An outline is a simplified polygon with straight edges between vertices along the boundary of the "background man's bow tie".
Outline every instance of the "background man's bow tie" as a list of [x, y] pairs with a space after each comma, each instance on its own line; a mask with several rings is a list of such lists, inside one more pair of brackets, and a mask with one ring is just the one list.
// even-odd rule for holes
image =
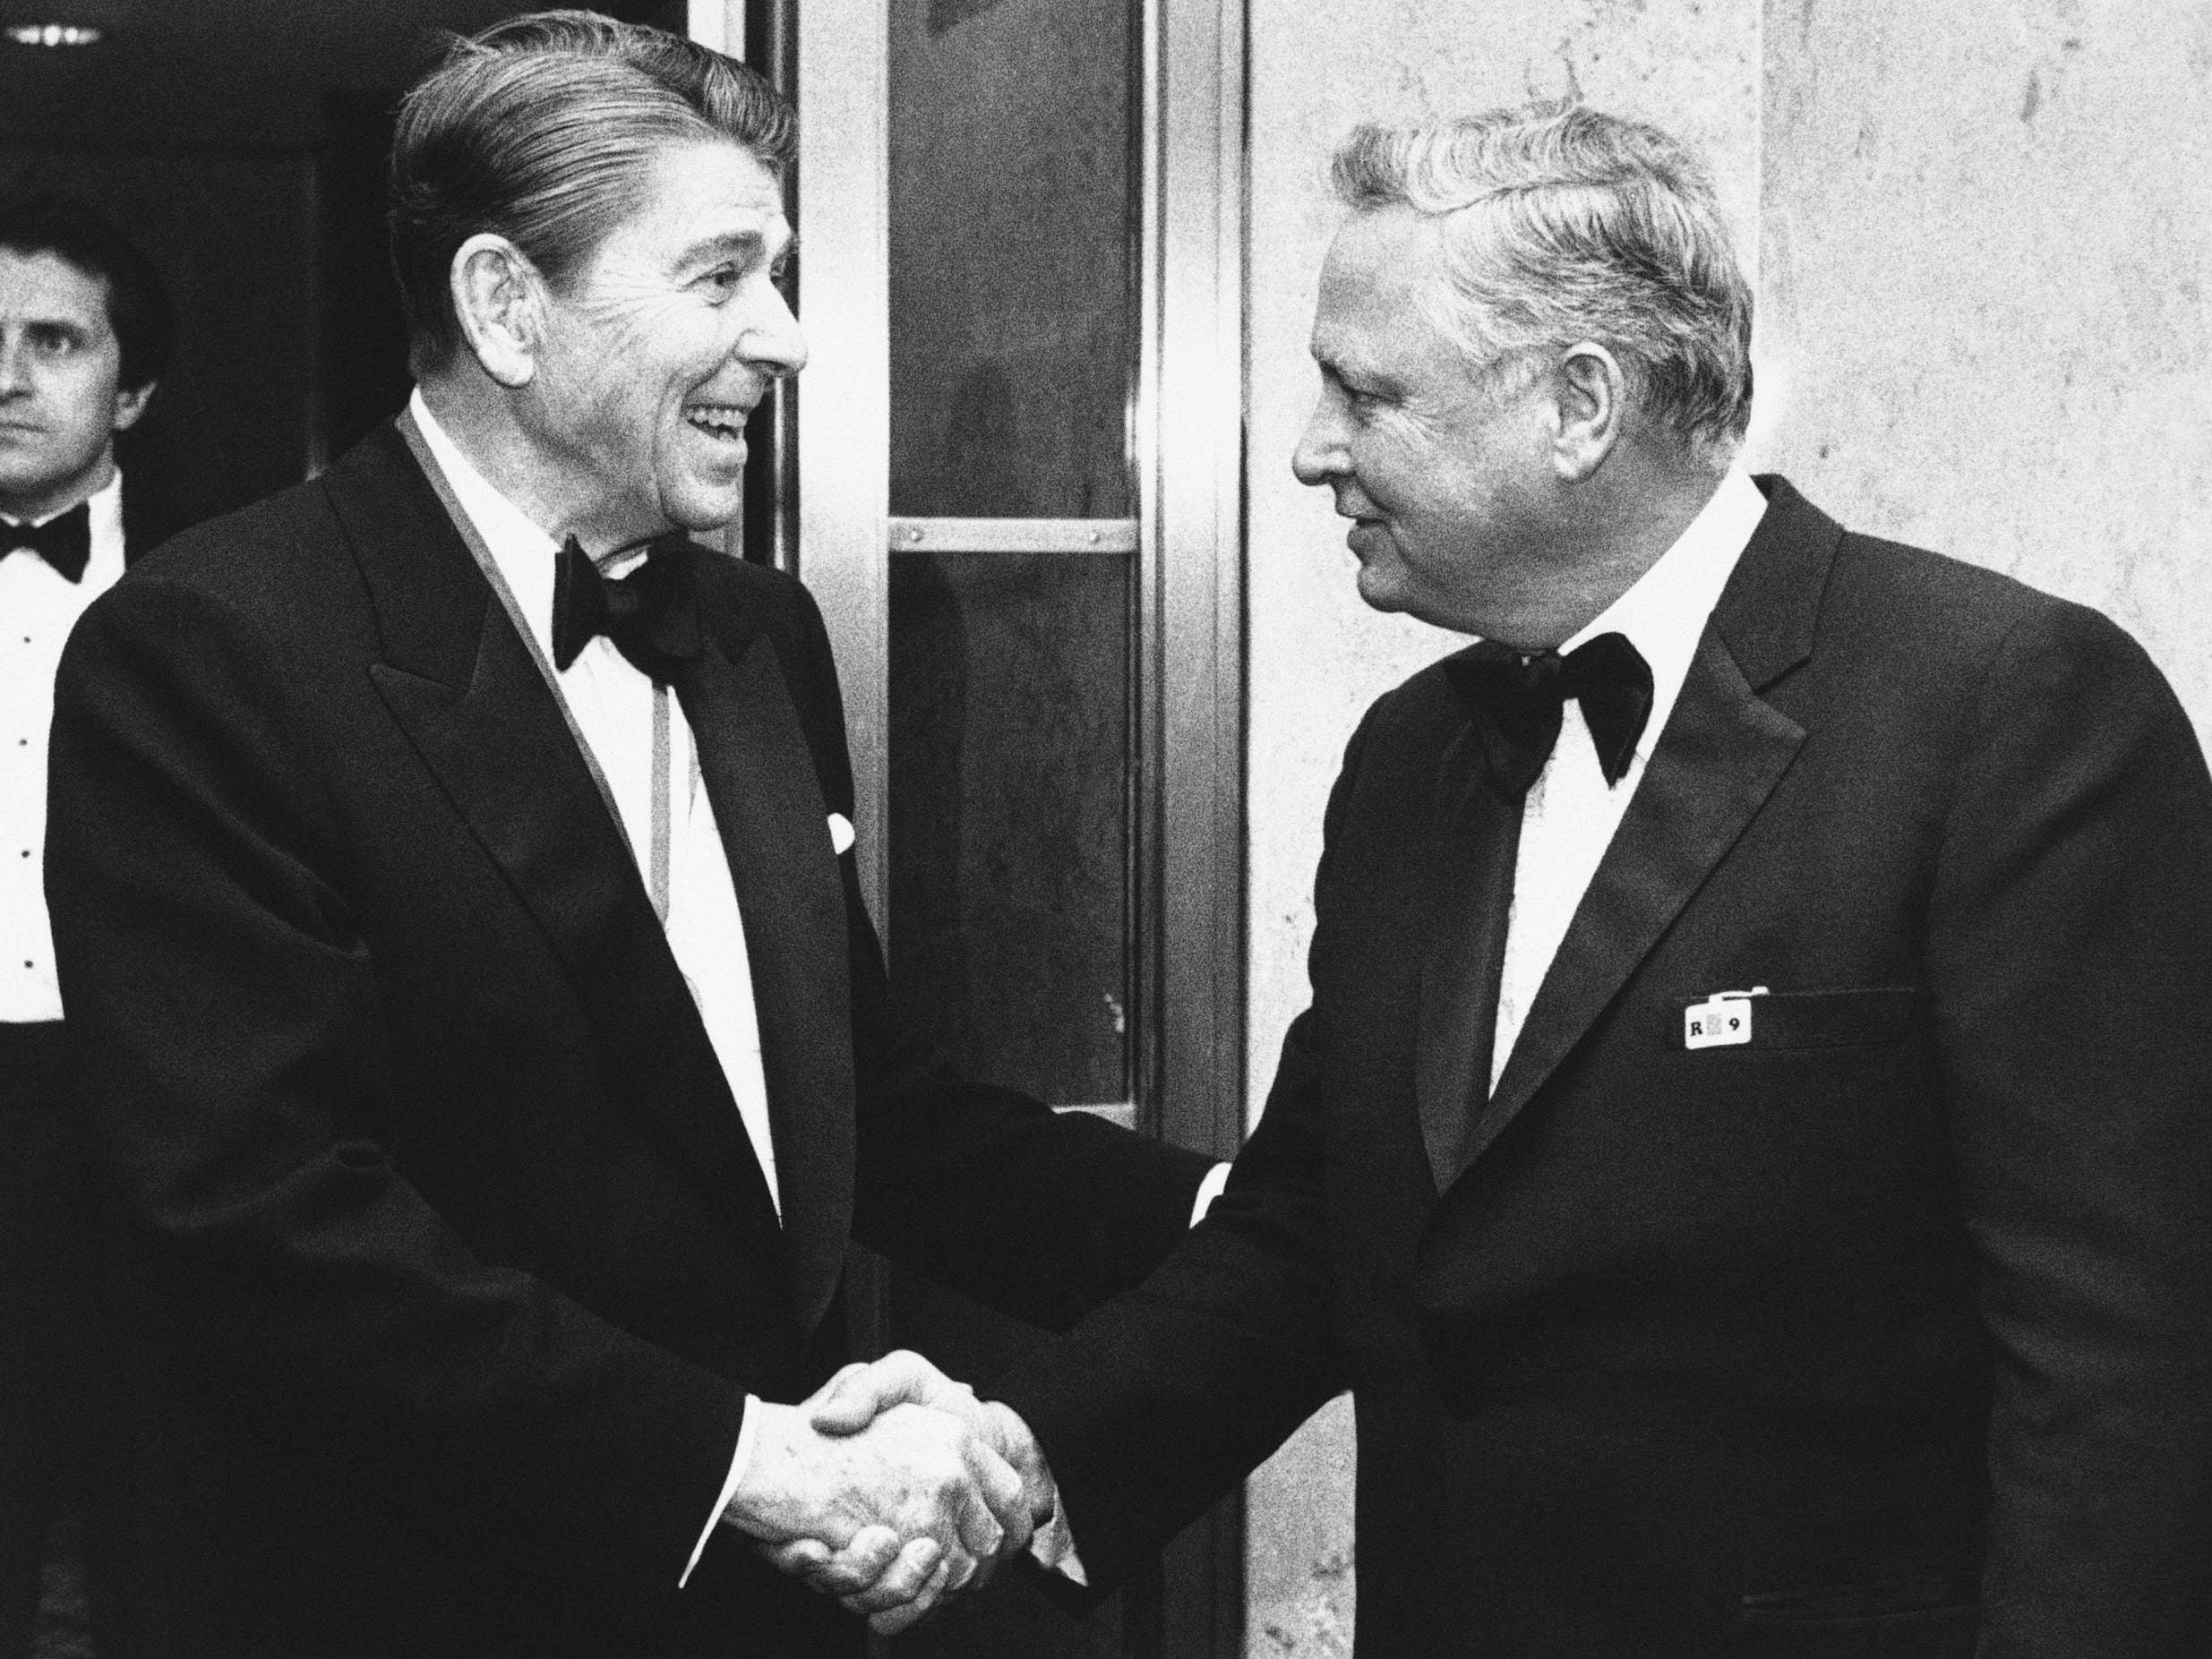
[[0, 557], [21, 548], [35, 552], [71, 583], [80, 582], [90, 558], [90, 514], [88, 503], [83, 502], [37, 526], [18, 524], [0, 517]]
[[691, 564], [682, 537], [675, 535], [656, 543], [638, 569], [620, 579], [606, 578], [572, 535], [558, 555], [553, 612], [553, 648], [556, 669], [566, 671], [590, 639], [604, 634], [631, 664], [659, 684], [672, 682], [681, 664], [699, 654], [701, 640]]
[[1496, 774], [1514, 794], [1525, 794], [1541, 771], [1557, 739], [1565, 699], [1578, 699], [1608, 786], [1625, 774], [1653, 703], [1653, 679], [1648, 664], [1626, 636], [1612, 631], [1590, 640], [1564, 657], [1550, 648], [1526, 658], [1505, 645], [1485, 640], [1445, 662], [1445, 674], [1471, 712]]

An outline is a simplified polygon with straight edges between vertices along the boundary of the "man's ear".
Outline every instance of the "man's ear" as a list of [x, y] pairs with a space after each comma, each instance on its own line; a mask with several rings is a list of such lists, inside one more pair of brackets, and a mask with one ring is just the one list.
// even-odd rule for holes
[[158, 382], [150, 381], [135, 389], [118, 389], [115, 396], [111, 430], [119, 432], [132, 427], [142, 415], [156, 389]]
[[492, 379], [510, 389], [527, 384], [536, 375], [536, 356], [542, 332], [542, 280], [532, 261], [505, 237], [481, 232], [467, 240], [456, 252], [450, 270], [450, 294], [464, 341]]
[[1584, 340], [1566, 349], [1554, 370], [1558, 420], [1552, 444], [1555, 473], [1565, 483], [1582, 483], [1596, 474], [1619, 439], [1629, 403], [1628, 378], [1614, 354], [1599, 344]]

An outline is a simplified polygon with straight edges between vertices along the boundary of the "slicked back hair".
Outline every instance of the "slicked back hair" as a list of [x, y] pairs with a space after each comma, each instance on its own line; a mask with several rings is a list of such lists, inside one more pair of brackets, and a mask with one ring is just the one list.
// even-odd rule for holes
[[1480, 364], [1520, 360], [1587, 340], [1604, 346], [1622, 363], [1643, 412], [1693, 447], [1726, 446], [1741, 437], [1750, 416], [1753, 303], [1706, 169], [1689, 150], [1659, 130], [1573, 105], [1541, 104], [1404, 127], [1359, 126], [1336, 150], [1333, 170], [1338, 194], [1357, 211], [1400, 206], [1441, 218], [1448, 286], [1444, 321]]
[[605, 237], [637, 207], [654, 158], [670, 145], [719, 140], [739, 144], [774, 171], [795, 149], [796, 124], [790, 105], [756, 73], [733, 60], [665, 31], [582, 11], [551, 11], [509, 19], [466, 39], [454, 38], [442, 60], [407, 92], [399, 108], [390, 167], [390, 246], [410, 330], [412, 362], [417, 376], [450, 363], [462, 344], [449, 282], [453, 256], [472, 235], [496, 234], [515, 244], [557, 292], [576, 279]]
[[55, 192], [39, 192], [0, 198], [0, 246], [28, 259], [47, 252], [105, 285], [106, 311], [119, 346], [119, 386], [134, 392], [159, 380], [169, 364], [174, 341], [174, 315], [168, 295], [152, 262], [110, 221], [85, 203]]

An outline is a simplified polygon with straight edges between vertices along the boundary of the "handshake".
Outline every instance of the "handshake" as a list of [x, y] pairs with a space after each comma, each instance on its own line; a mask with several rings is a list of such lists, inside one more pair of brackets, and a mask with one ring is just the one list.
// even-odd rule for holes
[[[798, 1407], [758, 1402], [752, 1453], [721, 1518], [751, 1536], [768, 1561], [862, 1615], [880, 1634], [894, 1634], [917, 1622], [940, 1601], [988, 1581], [999, 1561], [1030, 1548], [1039, 1527], [1055, 1519], [1058, 1505], [1053, 1480], [1025, 1424], [1007, 1406], [982, 1400], [918, 1355], [899, 1350], [871, 1364], [849, 1364]], [[1036, 1553], [1050, 1567], [1069, 1553], [1062, 1527], [1056, 1545], [1040, 1538]]]

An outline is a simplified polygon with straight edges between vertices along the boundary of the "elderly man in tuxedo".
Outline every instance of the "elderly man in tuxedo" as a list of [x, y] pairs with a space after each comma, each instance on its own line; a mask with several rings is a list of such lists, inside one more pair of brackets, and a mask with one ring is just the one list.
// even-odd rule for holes
[[93, 605], [70, 641], [56, 699], [48, 875], [64, 996], [85, 1042], [87, 1097], [128, 1223], [148, 1440], [148, 1590], [166, 1655], [831, 1655], [859, 1650], [862, 1626], [757, 1558], [754, 1544], [816, 1537], [884, 1574], [855, 1603], [894, 1622], [1017, 1545], [1051, 1505], [1025, 1488], [1025, 1449], [918, 1407], [845, 1438], [822, 1435], [793, 1407], [843, 1359], [842, 1270], [852, 1234], [1047, 1324], [1140, 1278], [1187, 1227], [1204, 1161], [957, 1078], [898, 1031], [852, 859], [852, 786], [836, 676], [819, 615], [796, 582], [691, 542], [737, 509], [748, 411], [807, 349], [776, 283], [793, 239], [783, 207], [791, 111], [744, 67], [674, 37], [577, 12], [516, 19], [453, 47], [402, 105], [392, 160], [392, 233], [419, 387], [406, 413], [316, 480], [180, 539]]
[[[1335, 160], [1350, 215], [1326, 255], [1312, 342], [1323, 387], [1293, 466], [1334, 496], [1367, 603], [1480, 637], [1379, 699], [1358, 727], [1327, 809], [1307, 1009], [1290, 1027], [1266, 1109], [1214, 1210], [1162, 1270], [1002, 1379], [1003, 1403], [1036, 1434], [1094, 1583], [1190, 1517], [1337, 1389], [1352, 1390], [1359, 1429], [1359, 1652], [1374, 1655], [1748, 1655], [2167, 1659], [2206, 1653], [2212, 1535], [2212, 791], [2191, 723], [2139, 648], [2104, 617], [1979, 568], [1844, 530], [1779, 477], [1748, 477], [1733, 459], [1749, 412], [1751, 302], [1700, 167], [1661, 133], [1581, 108], [1538, 108], [1352, 135]], [[926, 1369], [902, 1360], [823, 1403], [821, 1423], [848, 1428], [885, 1400], [938, 1397]]]
[[[126, 484], [116, 463], [116, 439], [143, 415], [171, 351], [171, 312], [159, 275], [142, 252], [92, 208], [63, 196], [36, 192], [0, 199], [0, 614], [7, 628], [0, 651], [0, 1659], [32, 1653], [44, 1562], [62, 1562], [60, 1579], [87, 1592], [103, 1655], [131, 1652], [119, 1598], [128, 1525], [127, 1485], [115, 1436], [94, 1407], [105, 1397], [89, 1169], [69, 1099], [68, 1042], [41, 880], [48, 739], [56, 670], [71, 628], [88, 605], [172, 526], [140, 479]], [[87, 1583], [81, 1535], [96, 1571]]]

